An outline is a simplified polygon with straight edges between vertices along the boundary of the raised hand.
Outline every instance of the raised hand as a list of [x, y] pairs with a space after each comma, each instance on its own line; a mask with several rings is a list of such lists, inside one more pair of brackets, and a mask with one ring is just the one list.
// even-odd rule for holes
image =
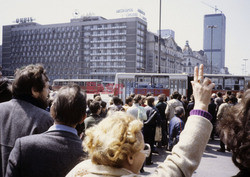
[[191, 82], [193, 90], [193, 94], [195, 99], [195, 102], [194, 109], [198, 109], [206, 111], [208, 111], [208, 105], [210, 102], [211, 95], [212, 93], [212, 89], [214, 88], [215, 84], [211, 82], [211, 80], [207, 78], [204, 79], [203, 72], [204, 67], [203, 64], [201, 64], [198, 71], [198, 67], [196, 66], [194, 70], [194, 80], [192, 81]]

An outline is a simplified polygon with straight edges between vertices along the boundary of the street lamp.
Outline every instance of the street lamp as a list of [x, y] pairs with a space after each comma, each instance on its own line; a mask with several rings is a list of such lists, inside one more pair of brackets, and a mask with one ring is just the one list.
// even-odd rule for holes
[[246, 69], [247, 67], [246, 66], [248, 59], [243, 59], [245, 62], [244, 66], [245, 74], [246, 76], [247, 74], [247, 70]]
[[218, 26], [213, 25], [209, 25], [208, 28], [211, 28], [211, 59], [210, 57], [211, 61], [210, 66], [211, 64], [210, 68], [211, 66], [211, 75], [212, 73], [212, 48], [213, 34], [213, 29], [217, 27]]
[[161, 37], [161, 0], [160, 0], [159, 15], [159, 28], [158, 43], [158, 72], [159, 74], [161, 69], [160, 68], [161, 54], [161, 45], [160, 41]]

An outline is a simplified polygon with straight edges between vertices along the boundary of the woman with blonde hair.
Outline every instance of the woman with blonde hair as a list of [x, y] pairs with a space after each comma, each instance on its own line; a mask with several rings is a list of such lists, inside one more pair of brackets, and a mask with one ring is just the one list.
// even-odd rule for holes
[[[139, 176], [139, 172], [145, 160], [146, 155], [148, 155], [150, 151], [145, 150], [145, 145], [141, 131], [143, 125], [141, 121], [133, 116], [123, 112], [116, 112], [102, 121], [97, 125], [88, 129], [86, 132], [86, 137], [83, 143], [83, 145], [89, 154], [91, 160], [84, 161], [77, 165], [67, 176], [97, 176]], [[194, 96], [196, 101], [195, 103], [194, 110], [190, 112], [190, 116], [186, 124], [185, 128], [180, 135], [179, 142], [172, 150], [172, 155], [169, 155], [164, 162], [157, 167], [156, 172], [151, 176], [160, 176], [164, 177], [171, 176], [191, 176], [194, 171], [198, 166], [202, 155], [210, 136], [212, 126], [209, 120], [212, 116], [207, 112], [213, 86], [215, 85], [206, 77], [203, 82], [203, 65], [201, 65], [199, 72], [197, 67], [195, 68], [194, 79], [192, 82]]]

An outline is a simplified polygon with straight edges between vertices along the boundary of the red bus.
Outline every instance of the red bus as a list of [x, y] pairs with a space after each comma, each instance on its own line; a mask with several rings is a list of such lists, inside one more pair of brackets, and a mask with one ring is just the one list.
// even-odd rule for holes
[[104, 89], [102, 82], [102, 80], [98, 79], [55, 79], [53, 82], [52, 89], [54, 90], [58, 90], [63, 86], [65, 86], [69, 84], [76, 84], [80, 86], [86, 93], [95, 93], [102, 92]]

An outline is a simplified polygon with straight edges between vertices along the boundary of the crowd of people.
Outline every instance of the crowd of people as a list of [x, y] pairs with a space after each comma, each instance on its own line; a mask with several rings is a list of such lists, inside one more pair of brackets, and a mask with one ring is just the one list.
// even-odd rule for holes
[[153, 176], [190, 176], [198, 166], [209, 138], [214, 140], [215, 136], [220, 136], [220, 147], [219, 152], [231, 151], [233, 163], [241, 170], [236, 176], [249, 176], [250, 172], [250, 90], [235, 95], [231, 92], [211, 94], [214, 85], [209, 78], [203, 78], [203, 65], [195, 68], [194, 79], [192, 83], [193, 93], [188, 101], [187, 97], [183, 96], [176, 91], [171, 94], [169, 101], [165, 94], [160, 94], [156, 100], [153, 94], [149, 93], [147, 95], [133, 94], [126, 98], [125, 103], [118, 97], [113, 96], [109, 103], [104, 102], [100, 94], [94, 94], [93, 98], [87, 99], [85, 92], [77, 85], [68, 85], [55, 92], [49, 93], [49, 79], [43, 66], [36, 64], [17, 69], [13, 83], [4, 78], [0, 78], [0, 133], [0, 156], [0, 173], [2, 177], [19, 176], [114, 176], [139, 175], [140, 172], [144, 172], [143, 165], [153, 165], [152, 153], [157, 153], [157, 147], [171, 152], [162, 164], [158, 166]]

